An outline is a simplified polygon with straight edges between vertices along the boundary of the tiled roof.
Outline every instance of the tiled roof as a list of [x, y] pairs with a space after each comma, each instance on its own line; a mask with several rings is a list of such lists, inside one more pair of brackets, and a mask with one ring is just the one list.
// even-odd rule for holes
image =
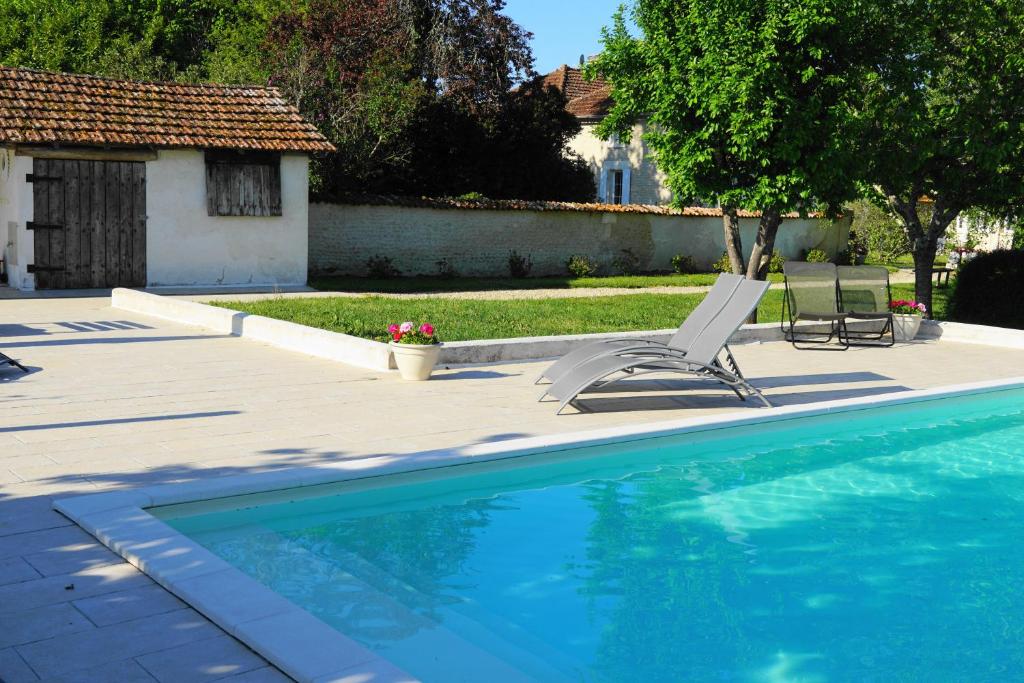
[[581, 70], [564, 65], [543, 77], [543, 84], [553, 87], [564, 93], [568, 102], [566, 108], [569, 112], [580, 118], [599, 118], [604, 116], [608, 111], [612, 103], [611, 96], [611, 89], [608, 83], [599, 79], [588, 81], [584, 79]]
[[192, 147], [305, 152], [334, 151], [334, 147], [285, 100], [276, 89], [264, 87], [143, 82], [4, 67], [0, 66], [0, 143], [112, 146]]
[[[392, 195], [362, 194], [348, 194], [336, 199], [337, 203], [348, 205], [389, 206], [442, 209], [509, 210], [558, 211], [676, 215], [702, 217], [722, 217], [721, 208], [707, 207], [686, 207], [679, 209], [659, 205], [582, 203], [550, 201], [472, 199], [416, 197]], [[746, 218], [757, 218], [761, 213], [740, 210], [737, 215]], [[787, 213], [783, 218], [800, 218], [798, 213]]]

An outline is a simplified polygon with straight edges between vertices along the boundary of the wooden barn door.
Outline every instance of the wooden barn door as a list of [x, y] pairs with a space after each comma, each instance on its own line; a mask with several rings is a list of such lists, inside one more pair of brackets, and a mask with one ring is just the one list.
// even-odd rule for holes
[[136, 161], [69, 160], [35, 158], [30, 179], [33, 183], [34, 219], [28, 226], [34, 233], [34, 264], [28, 270], [35, 273], [37, 289], [136, 287], [146, 285], [146, 253], [145, 163]]

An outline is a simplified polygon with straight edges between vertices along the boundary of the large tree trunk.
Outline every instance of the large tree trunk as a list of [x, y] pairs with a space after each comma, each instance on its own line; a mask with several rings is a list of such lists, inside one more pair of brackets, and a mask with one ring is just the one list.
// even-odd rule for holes
[[[773, 251], [776, 237], [781, 221], [781, 212], [776, 208], [772, 207], [762, 210], [761, 216], [755, 241], [746, 268], [746, 277], [750, 279], [763, 280], [767, 278], [770, 262], [770, 258]], [[747, 320], [752, 324], [757, 322], [757, 310], [755, 309]]]
[[914, 260], [915, 300], [926, 305], [925, 317], [932, 318], [932, 270], [936, 253], [936, 240], [932, 240], [929, 248], [928, 240], [924, 239], [914, 246], [912, 253]]
[[746, 278], [751, 279], [766, 279], [777, 234], [781, 221], [781, 212], [776, 208], [763, 209], [756, 237], [746, 269]]
[[932, 271], [936, 254], [938, 238], [944, 234], [949, 225], [959, 213], [959, 209], [940, 196], [936, 199], [927, 228], [922, 225], [917, 210], [917, 202], [922, 193], [913, 187], [907, 200], [900, 199], [894, 192], [885, 192], [889, 207], [901, 220], [911, 243], [914, 262], [915, 284], [915, 300], [925, 305], [927, 310], [926, 317], [933, 318], [933, 302]]
[[740, 232], [739, 220], [736, 206], [722, 206], [723, 224], [726, 248], [730, 263], [732, 273], [743, 276], [745, 269], [743, 257], [742, 240]]

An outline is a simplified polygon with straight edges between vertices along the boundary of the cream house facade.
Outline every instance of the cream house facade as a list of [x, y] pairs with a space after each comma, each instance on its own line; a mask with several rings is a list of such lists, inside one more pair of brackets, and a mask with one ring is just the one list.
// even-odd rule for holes
[[608, 112], [612, 103], [608, 84], [602, 81], [586, 81], [579, 69], [564, 65], [544, 77], [545, 84], [560, 90], [567, 98], [567, 110], [579, 119], [583, 129], [569, 142], [569, 149], [586, 161], [594, 174], [599, 202], [611, 204], [667, 205], [673, 198], [665, 182], [665, 177], [654, 164], [652, 152], [643, 140], [646, 125], [643, 121], [633, 126], [632, 134], [628, 143], [613, 137], [606, 141], [595, 135], [597, 126]]

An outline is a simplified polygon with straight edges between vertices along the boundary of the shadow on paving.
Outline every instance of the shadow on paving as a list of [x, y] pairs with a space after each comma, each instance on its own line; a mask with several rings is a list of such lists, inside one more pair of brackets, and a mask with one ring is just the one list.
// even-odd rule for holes
[[101, 419], [75, 422], [48, 423], [10, 427], [0, 427], [0, 433], [13, 432], [22, 432], [55, 429], [110, 425], [153, 422], [211, 417], [219, 417], [243, 414], [239, 410], [225, 410], [223, 411], [214, 411], [138, 417]]

